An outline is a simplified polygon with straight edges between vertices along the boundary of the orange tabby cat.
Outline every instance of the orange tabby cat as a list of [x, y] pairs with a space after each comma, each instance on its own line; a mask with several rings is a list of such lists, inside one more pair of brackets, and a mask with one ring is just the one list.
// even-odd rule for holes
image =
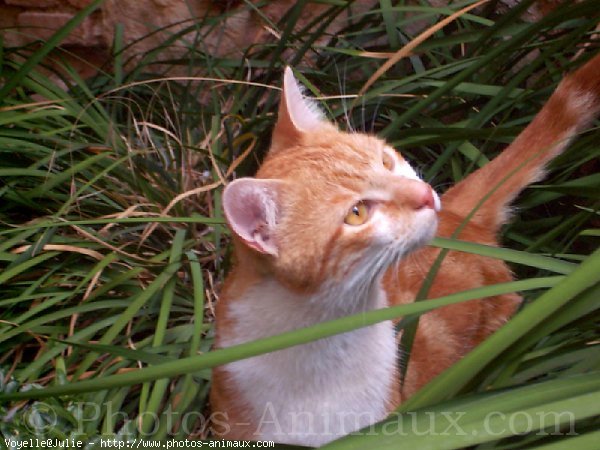
[[[324, 120], [315, 105], [303, 97], [289, 67], [285, 72], [283, 94], [269, 154], [255, 177], [238, 179], [227, 186], [222, 197], [225, 214], [233, 234], [237, 264], [228, 278], [216, 311], [216, 347], [226, 347], [364, 311], [413, 301], [424, 277], [440, 250], [423, 246], [435, 235], [450, 236], [490, 190], [499, 185], [473, 216], [457, 238], [497, 246], [496, 234], [507, 219], [509, 204], [525, 186], [543, 176], [543, 166], [565, 148], [572, 136], [589, 124], [600, 108], [600, 55], [563, 81], [535, 119], [502, 154], [445, 193], [441, 201], [429, 185], [421, 181], [409, 164], [382, 140], [368, 135], [342, 132]], [[219, 412], [219, 434], [232, 439], [258, 439], [317, 446], [382, 419], [399, 403], [478, 344], [510, 317], [521, 299], [515, 293], [451, 306], [422, 315], [402, 391], [398, 380], [396, 335], [391, 321], [276, 352], [231, 363], [214, 369], [211, 399], [213, 411]], [[435, 297], [512, 279], [509, 268], [501, 261], [465, 253], [449, 252], [428, 295]]]

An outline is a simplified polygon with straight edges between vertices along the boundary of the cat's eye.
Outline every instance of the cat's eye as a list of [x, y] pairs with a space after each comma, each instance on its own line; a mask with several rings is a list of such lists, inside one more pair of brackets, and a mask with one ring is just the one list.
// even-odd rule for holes
[[395, 163], [393, 157], [386, 151], [385, 150], [382, 154], [382, 161], [383, 165], [387, 170], [392, 171], [393, 171]]
[[344, 220], [345, 223], [352, 226], [358, 226], [363, 224], [367, 221], [369, 214], [369, 210], [365, 202], [361, 201], [353, 206], [347, 214]]

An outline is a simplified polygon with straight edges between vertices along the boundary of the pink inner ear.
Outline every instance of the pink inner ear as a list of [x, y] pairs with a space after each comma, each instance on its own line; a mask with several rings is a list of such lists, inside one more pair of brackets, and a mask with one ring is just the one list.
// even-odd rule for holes
[[230, 205], [231, 211], [231, 219], [234, 224], [234, 228], [243, 232], [244, 236], [243, 237], [247, 239], [254, 234], [255, 231], [261, 224], [266, 222], [263, 212], [260, 206], [257, 202], [257, 198], [252, 196], [247, 192], [239, 192], [232, 196], [231, 195], [232, 204]]
[[243, 178], [230, 183], [226, 188], [223, 195], [223, 206], [226, 218], [233, 232], [237, 234], [249, 247], [266, 254], [277, 255], [277, 249], [274, 237], [276, 223], [277, 207], [276, 203], [278, 182], [274, 180], [263, 180], [248, 178]]
[[289, 120], [293, 124], [297, 131], [303, 132], [315, 130], [322, 126], [324, 121], [322, 113], [313, 101], [303, 96], [302, 91], [296, 80], [290, 67], [286, 67], [284, 77], [284, 82], [282, 102], [285, 102], [286, 110], [289, 116]]

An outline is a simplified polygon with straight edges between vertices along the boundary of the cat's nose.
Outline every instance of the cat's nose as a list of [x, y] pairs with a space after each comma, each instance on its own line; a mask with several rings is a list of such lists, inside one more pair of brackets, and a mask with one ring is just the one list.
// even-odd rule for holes
[[434, 193], [431, 187], [427, 184], [421, 183], [418, 190], [415, 193], [413, 207], [418, 210], [427, 208], [431, 209], [438, 210], [434, 197]]
[[420, 180], [410, 179], [403, 177], [394, 179], [391, 185], [388, 180], [388, 183], [384, 189], [392, 189], [393, 201], [400, 207], [417, 211], [426, 209], [430, 209], [436, 211], [440, 211], [440, 203], [439, 198], [430, 185]]

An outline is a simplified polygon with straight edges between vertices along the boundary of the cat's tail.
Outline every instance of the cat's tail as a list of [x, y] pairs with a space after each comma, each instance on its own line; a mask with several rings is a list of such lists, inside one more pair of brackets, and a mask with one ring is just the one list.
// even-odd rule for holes
[[600, 53], [573, 73], [564, 78], [543, 108], [521, 134], [497, 157], [483, 167], [474, 172], [445, 193], [442, 199], [442, 208], [463, 218], [467, 216], [478, 207], [471, 220], [489, 229], [496, 231], [508, 219], [510, 203], [527, 185], [542, 178], [544, 174], [544, 166], [567, 147], [572, 138], [589, 126], [600, 110]]

